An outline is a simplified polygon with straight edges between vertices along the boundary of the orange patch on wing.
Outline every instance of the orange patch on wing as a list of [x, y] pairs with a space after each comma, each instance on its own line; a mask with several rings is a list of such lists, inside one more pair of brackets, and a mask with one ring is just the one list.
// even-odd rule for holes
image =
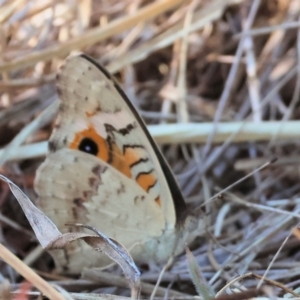
[[[147, 174], [143, 173], [140, 173], [137, 177], [136, 181], [140, 187], [148, 193], [150, 187], [154, 186], [157, 180], [156, 176], [152, 173]], [[144, 153], [140, 151], [135, 148], [126, 148], [125, 150], [124, 157], [129, 167], [133, 166], [135, 163], [139, 164], [140, 160], [143, 158], [142, 153]], [[159, 206], [161, 206], [161, 200], [159, 196], [154, 200]]]
[[108, 145], [106, 140], [100, 136], [92, 126], [89, 127], [89, 128], [77, 133], [75, 137], [71, 143], [69, 144], [69, 148], [78, 150], [79, 146], [81, 142], [84, 138], [89, 138], [94, 141], [97, 145], [99, 150], [97, 156], [98, 157], [104, 161], [107, 162], [109, 158], [109, 150]]
[[98, 134], [94, 128], [91, 125], [89, 128], [82, 131], [76, 134], [74, 140], [68, 145], [72, 149], [78, 150], [79, 146], [81, 142], [84, 138], [88, 138], [94, 141], [98, 145], [98, 150], [97, 157], [113, 166], [113, 167], [126, 176], [130, 178], [132, 177], [130, 168], [120, 150], [114, 142], [110, 147], [105, 139]]
[[148, 192], [149, 188], [153, 186], [156, 182], [157, 181], [155, 175], [151, 173], [147, 174], [143, 173], [140, 173], [136, 179], [138, 184], [147, 192]]
[[127, 161], [126, 160], [126, 159], [122, 154], [120, 150], [115, 143], [112, 146], [112, 154], [113, 152], [112, 158], [111, 165], [116, 169], [122, 173], [126, 176], [130, 178], [132, 177], [131, 170]]
[[128, 165], [129, 166], [130, 166], [135, 163], [141, 159], [141, 157], [137, 151], [133, 148], [126, 148], [125, 150], [124, 157]]

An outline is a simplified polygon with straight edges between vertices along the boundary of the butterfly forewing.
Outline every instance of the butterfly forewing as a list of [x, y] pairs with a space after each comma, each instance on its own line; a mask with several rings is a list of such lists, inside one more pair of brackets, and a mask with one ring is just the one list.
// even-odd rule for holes
[[[60, 101], [60, 107], [54, 129], [49, 141], [50, 153], [37, 172], [35, 186], [39, 198], [38, 204], [63, 232], [70, 231], [64, 224], [79, 222], [87, 225], [91, 225], [121, 243], [128, 249], [132, 249], [133, 258], [138, 261], [143, 255], [143, 260], [147, 259], [143, 247], [148, 241], [152, 242], [146, 247], [153, 257], [163, 257], [164, 248], [158, 252], [159, 238], [164, 235], [174, 244], [176, 233], [176, 212], [184, 212], [185, 204], [172, 174], [138, 114], [121, 89], [105, 70], [89, 57], [81, 54], [67, 58], [57, 75], [57, 88]], [[103, 256], [101, 259], [83, 243], [71, 244], [65, 251], [56, 252], [55, 257], [57, 264], [71, 272], [78, 273], [82, 267], [107, 265], [109, 260]], [[172, 246], [167, 246], [165, 256], [172, 251]], [[174, 202], [177, 208], [175, 213]]]

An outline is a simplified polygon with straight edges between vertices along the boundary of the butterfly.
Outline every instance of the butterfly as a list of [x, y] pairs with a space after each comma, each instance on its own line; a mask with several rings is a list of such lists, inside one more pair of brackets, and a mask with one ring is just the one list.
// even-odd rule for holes
[[[63, 232], [69, 232], [75, 228], [65, 226], [66, 223], [80, 223], [94, 227], [125, 246], [136, 262], [161, 262], [183, 250], [185, 243], [193, 240], [203, 226], [202, 220], [188, 215], [183, 196], [171, 171], [160, 151], [147, 130], [146, 126], [128, 98], [110, 74], [93, 59], [84, 54], [78, 54], [68, 57], [58, 71], [56, 81], [60, 105], [57, 118], [49, 142], [49, 153], [37, 171], [34, 185], [38, 196], [37, 205], [56, 225]], [[55, 250], [51, 253], [60, 272], [80, 273], [84, 267], [104, 267], [112, 263], [104, 254], [95, 251], [83, 242], [70, 243], [64, 250]]]

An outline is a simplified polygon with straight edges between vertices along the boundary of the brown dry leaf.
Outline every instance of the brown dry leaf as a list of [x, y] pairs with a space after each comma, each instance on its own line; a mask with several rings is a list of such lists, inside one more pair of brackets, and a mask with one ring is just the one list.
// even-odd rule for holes
[[52, 221], [34, 205], [31, 201], [23, 192], [20, 188], [7, 178], [0, 174], [0, 179], [6, 182], [9, 186], [12, 192], [18, 201], [28, 220], [31, 226], [34, 231], [37, 238], [44, 249], [48, 247], [50, 243], [61, 236], [60, 232]]
[[126, 278], [129, 282], [130, 286], [132, 290], [132, 295], [139, 296], [140, 286], [140, 272], [134, 262], [131, 256], [127, 250], [121, 244], [114, 240], [106, 236], [94, 228], [80, 224], [75, 224], [75, 226], [86, 228], [93, 231], [98, 235], [91, 235], [86, 233], [80, 232], [66, 233], [59, 237], [50, 244], [47, 249], [58, 249], [64, 247], [71, 242], [81, 239], [83, 240], [97, 251], [103, 252], [119, 265], [122, 269]]

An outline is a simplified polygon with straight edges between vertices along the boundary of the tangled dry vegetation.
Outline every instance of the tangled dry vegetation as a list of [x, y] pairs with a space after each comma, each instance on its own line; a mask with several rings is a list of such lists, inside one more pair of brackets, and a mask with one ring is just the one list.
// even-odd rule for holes
[[[0, 73], [1, 106], [0, 117], [1, 172], [21, 187], [32, 200], [36, 198], [33, 188], [35, 170], [44, 158], [47, 140], [52, 129], [53, 113], [47, 110], [41, 119], [39, 114], [57, 99], [54, 85], [55, 73], [64, 58], [72, 51], [83, 51], [96, 59], [114, 74], [148, 125], [151, 132], [160, 145], [177, 178], [187, 202], [192, 208], [203, 204], [203, 213], [206, 223], [205, 234], [191, 245], [192, 252], [208, 285], [225, 298], [234, 299], [240, 291], [238, 299], [253, 297], [300, 297], [297, 290], [300, 281], [299, 244], [297, 232], [300, 204], [299, 164], [300, 100], [300, 37], [298, 29], [300, 22], [300, 2], [296, 0], [258, 1], [226, 0], [102, 1], [91, 0], [47, 1], [1, 0], [0, 5]], [[127, 283], [119, 269], [115, 267], [108, 273], [86, 273], [84, 278], [68, 277], [57, 274], [50, 256], [40, 248], [20, 208], [5, 183], [1, 182], [0, 205], [1, 243], [44, 279], [69, 292], [74, 299], [101, 299], [94, 293], [128, 295]], [[192, 282], [185, 255], [181, 254], [164, 273], [154, 296], [191, 299], [197, 294]], [[28, 294], [24, 299], [37, 299], [37, 293], [32, 286], [21, 284], [22, 280], [14, 265], [2, 262], [0, 266], [1, 276], [1, 295], [5, 300], [12, 296], [9, 290]], [[142, 297], [147, 298], [151, 295], [163, 266], [141, 266]], [[235, 182], [249, 174], [247, 178], [232, 186]], [[6, 250], [0, 249], [2, 258]]]

